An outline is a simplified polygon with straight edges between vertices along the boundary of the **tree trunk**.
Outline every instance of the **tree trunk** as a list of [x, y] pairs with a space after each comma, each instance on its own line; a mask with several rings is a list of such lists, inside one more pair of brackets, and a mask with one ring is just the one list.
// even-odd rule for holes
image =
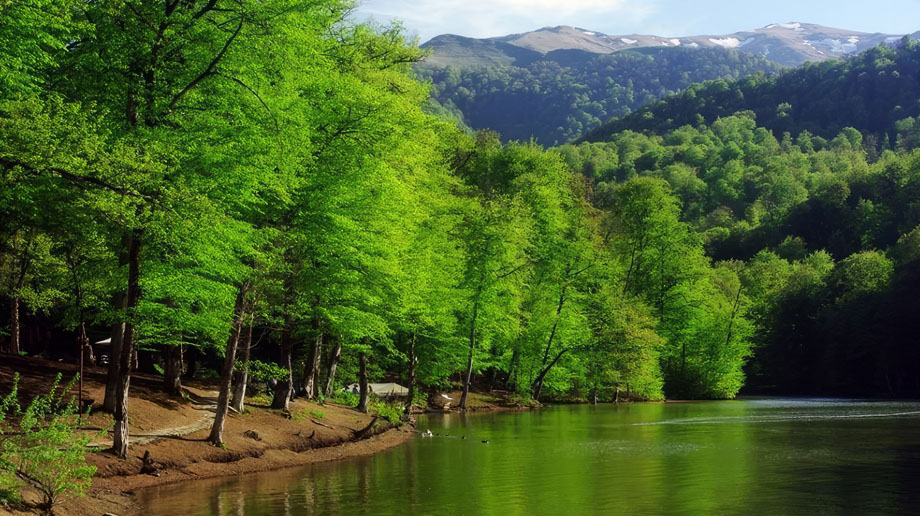
[[459, 410], [465, 410], [469, 393], [473, 366], [473, 356], [475, 345], [475, 341], [473, 337], [470, 338], [470, 343], [468, 359], [466, 370], [464, 376], [464, 381], [461, 399], [458, 405]]
[[[113, 324], [110, 335], [109, 361], [108, 365], [106, 389], [104, 397], [103, 410], [110, 413], [114, 413], [115, 407], [116, 392], [118, 388], [121, 349], [125, 330], [124, 313], [127, 302], [127, 290], [120, 290], [113, 294], [112, 306], [121, 320]], [[128, 264], [129, 260], [128, 252], [130, 247], [130, 237], [126, 232], [122, 237], [121, 246], [122, 250], [119, 254], [119, 268]]]
[[223, 443], [222, 438], [225, 422], [228, 413], [232, 382], [233, 372], [237, 349], [242, 328], [243, 312], [243, 303], [249, 284], [241, 286], [237, 294], [234, 310], [234, 317], [227, 343], [226, 352], [221, 377], [220, 386], [214, 421], [208, 441], [216, 446]]
[[[125, 328], [125, 322], [118, 322], [112, 326], [109, 353], [109, 358], [107, 380], [103, 406], [103, 410], [110, 413], [114, 413], [115, 407], [116, 393], [118, 389], [120, 366], [121, 362], [120, 358]], [[126, 308], [125, 303], [127, 299], [124, 292], [117, 292], [115, 296], [114, 306], [116, 310], [122, 311]]]
[[96, 365], [96, 361], [93, 349], [90, 343], [88, 338], [83, 338], [83, 346], [82, 353], [85, 364], [92, 367]]
[[10, 338], [8, 352], [14, 355], [18, 355], [20, 351], [20, 330], [19, 307], [19, 298], [15, 297], [11, 299], [10, 306], [10, 317], [11, 321]]
[[231, 405], [234, 410], [238, 413], [242, 413], [245, 408], [245, 402], [248, 379], [249, 362], [250, 360], [254, 316], [251, 316], [246, 337], [243, 344], [243, 360], [245, 365], [239, 372], [237, 380], [234, 386], [234, 390]]
[[323, 340], [322, 325], [318, 320], [314, 320], [313, 326], [316, 332], [312, 349], [309, 361], [305, 364], [304, 371], [304, 384], [305, 396], [310, 400], [315, 399], [318, 393], [320, 359], [322, 351]]
[[542, 362], [542, 366], [545, 367], [548, 361], [553, 341], [558, 328], [558, 324], [561, 317], [561, 313], [565, 302], [565, 297], [567, 285], [564, 285], [561, 291], [556, 310], [554, 323], [551, 330], [545, 350]]
[[357, 408], [360, 412], [367, 413], [368, 411], [368, 384], [366, 366], [366, 353], [362, 352], [359, 357], [359, 402]]
[[167, 346], [164, 350], [165, 359], [164, 382], [164, 388], [165, 392], [171, 395], [180, 395], [182, 386], [181, 383], [181, 378], [183, 359], [183, 351], [181, 345], [177, 346]]
[[595, 385], [592, 390], [591, 399], [592, 404], [595, 405], [598, 403], [598, 390], [597, 385]]
[[475, 338], [476, 324], [478, 315], [479, 299], [482, 289], [482, 279], [475, 298], [469, 336], [469, 350], [467, 366], [464, 378], [463, 389], [460, 401], [457, 407], [461, 410], [465, 410], [469, 392], [473, 367], [474, 353], [476, 341]]
[[281, 347], [281, 367], [288, 371], [286, 378], [276, 384], [274, 390], [274, 395], [271, 408], [277, 410], [288, 410], [291, 394], [293, 389], [292, 362], [292, 324], [289, 316], [286, 315], [284, 329], [282, 330]]
[[416, 333], [413, 332], [410, 339], [409, 356], [409, 361], [408, 394], [404, 413], [409, 414], [416, 394], [416, 369], [417, 365], [416, 344]]
[[535, 380], [532, 385], [532, 395], [533, 399], [538, 401], [541, 393], [543, 384], [545, 377], [551, 369], [567, 351], [568, 351], [572, 348], [563, 348], [552, 361], [543, 368]]
[[116, 455], [121, 458], [127, 458], [128, 440], [129, 436], [128, 425], [128, 409], [127, 405], [134, 350], [133, 342], [135, 337], [135, 325], [133, 320], [140, 297], [139, 272], [143, 232], [135, 229], [130, 239], [128, 263], [129, 269], [126, 307], [128, 312], [119, 359], [120, 363], [118, 372], [114, 411], [115, 424], [113, 450]]
[[336, 345], [331, 356], [327, 378], [327, 382], [324, 394], [326, 398], [331, 398], [334, 393], [334, 382], [337, 366], [341, 358], [342, 346], [341, 341], [337, 339]]
[[506, 389], [512, 392], [517, 392], [517, 380], [519, 364], [519, 351], [516, 347], [513, 352], [509, 369], [507, 380], [505, 384]]

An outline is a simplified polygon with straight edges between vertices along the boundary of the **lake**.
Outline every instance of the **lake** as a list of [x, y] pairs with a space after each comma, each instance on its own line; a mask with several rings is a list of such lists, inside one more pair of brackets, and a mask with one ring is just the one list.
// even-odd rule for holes
[[920, 514], [920, 403], [823, 399], [748, 399], [718, 402], [556, 406], [528, 412], [421, 415], [418, 427], [442, 435], [415, 439], [406, 445], [369, 457], [213, 481], [199, 481], [147, 490], [138, 493], [150, 516], [387, 515], [620, 515], [877, 515]]

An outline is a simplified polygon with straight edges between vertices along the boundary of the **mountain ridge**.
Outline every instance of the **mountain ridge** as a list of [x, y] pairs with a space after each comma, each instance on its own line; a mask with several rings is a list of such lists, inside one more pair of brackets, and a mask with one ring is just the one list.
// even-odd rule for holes
[[[561, 50], [575, 50], [593, 54], [609, 54], [633, 49], [686, 47], [695, 48], [726, 48], [761, 55], [782, 66], [797, 66], [809, 61], [820, 61], [842, 57], [882, 44], [897, 42], [903, 35], [854, 31], [801, 22], [771, 24], [761, 28], [720, 35], [703, 35], [672, 37], [638, 34], [610, 35], [582, 28], [563, 25], [542, 28], [528, 32], [488, 38], [471, 38], [453, 34], [438, 35], [421, 46], [433, 50], [424, 63], [433, 66], [488, 66], [498, 64], [523, 66], [551, 52]], [[487, 54], [476, 53], [487, 49]]]

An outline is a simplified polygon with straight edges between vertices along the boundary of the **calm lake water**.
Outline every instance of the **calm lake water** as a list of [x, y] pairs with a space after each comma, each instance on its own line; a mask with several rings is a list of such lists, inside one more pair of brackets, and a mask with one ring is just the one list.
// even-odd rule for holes
[[551, 407], [537, 411], [517, 413], [422, 416], [418, 429], [430, 429], [443, 437], [421, 438], [376, 456], [217, 481], [201, 481], [143, 491], [140, 496], [150, 516], [380, 515], [794, 515], [920, 515], [920, 403], [813, 399], [752, 399], [720, 402]]

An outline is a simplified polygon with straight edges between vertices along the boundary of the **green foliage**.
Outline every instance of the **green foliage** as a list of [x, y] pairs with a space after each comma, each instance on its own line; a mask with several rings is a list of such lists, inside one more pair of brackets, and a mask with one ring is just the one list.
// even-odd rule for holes
[[281, 380], [289, 374], [289, 370], [279, 367], [277, 364], [264, 362], [257, 360], [251, 360], [248, 362], [238, 362], [234, 365], [239, 371], [248, 368], [249, 379], [254, 382], [267, 382], [271, 380]]
[[736, 79], [757, 72], [773, 73], [780, 68], [761, 56], [725, 49], [662, 48], [619, 52], [607, 55], [555, 52], [531, 62], [473, 67], [437, 67], [425, 64], [416, 67], [416, 72], [424, 79], [432, 83], [432, 98], [437, 104], [436, 112], [445, 112], [475, 129], [494, 129], [510, 140], [528, 141], [532, 138], [545, 145], [563, 144], [599, 126], [611, 118], [627, 114], [662, 97], [673, 94], [701, 81], [721, 78]]
[[[85, 463], [86, 446], [94, 436], [90, 434], [80, 434], [78, 409], [72, 396], [67, 398], [76, 378], [62, 388], [60, 373], [53, 383], [49, 393], [35, 397], [25, 410], [21, 410], [17, 398], [18, 375], [14, 379], [14, 389], [3, 401], [0, 411], [0, 422], [2, 426], [2, 450], [0, 458], [2, 484], [7, 497], [17, 487], [27, 482], [37, 488], [42, 496], [42, 506], [49, 510], [66, 495], [84, 496], [96, 468]], [[17, 419], [19, 424], [15, 424], [9, 419]]]
[[359, 400], [359, 396], [356, 394], [349, 391], [345, 391], [343, 392], [337, 392], [335, 396], [332, 400], [335, 403], [351, 407], [357, 407]]
[[[920, 115], [920, 105], [917, 101], [920, 84], [917, 73], [920, 67], [920, 45], [908, 44], [893, 48], [884, 44], [843, 60], [808, 63], [797, 69], [771, 76], [756, 74], [733, 81], [723, 79], [693, 85], [681, 93], [650, 104], [590, 132], [583, 139], [587, 141], [604, 141], [626, 129], [663, 135], [687, 125], [714, 124], [717, 120], [745, 111], [750, 112], [760, 125], [770, 130], [779, 138], [786, 131], [796, 136], [808, 132], [809, 136], [798, 141], [803, 151], [820, 150], [828, 146], [841, 149], [843, 145], [856, 148], [872, 139], [872, 152], [877, 154], [889, 146], [879, 146], [883, 136], [906, 149], [913, 148], [917, 132], [913, 121], [904, 119]], [[848, 127], [854, 129], [838, 139], [834, 138]], [[883, 60], [886, 70], [878, 70]]]
[[387, 403], [381, 400], [375, 400], [371, 400], [370, 407], [371, 412], [385, 419], [391, 423], [399, 423], [403, 413], [404, 407], [398, 403]]

